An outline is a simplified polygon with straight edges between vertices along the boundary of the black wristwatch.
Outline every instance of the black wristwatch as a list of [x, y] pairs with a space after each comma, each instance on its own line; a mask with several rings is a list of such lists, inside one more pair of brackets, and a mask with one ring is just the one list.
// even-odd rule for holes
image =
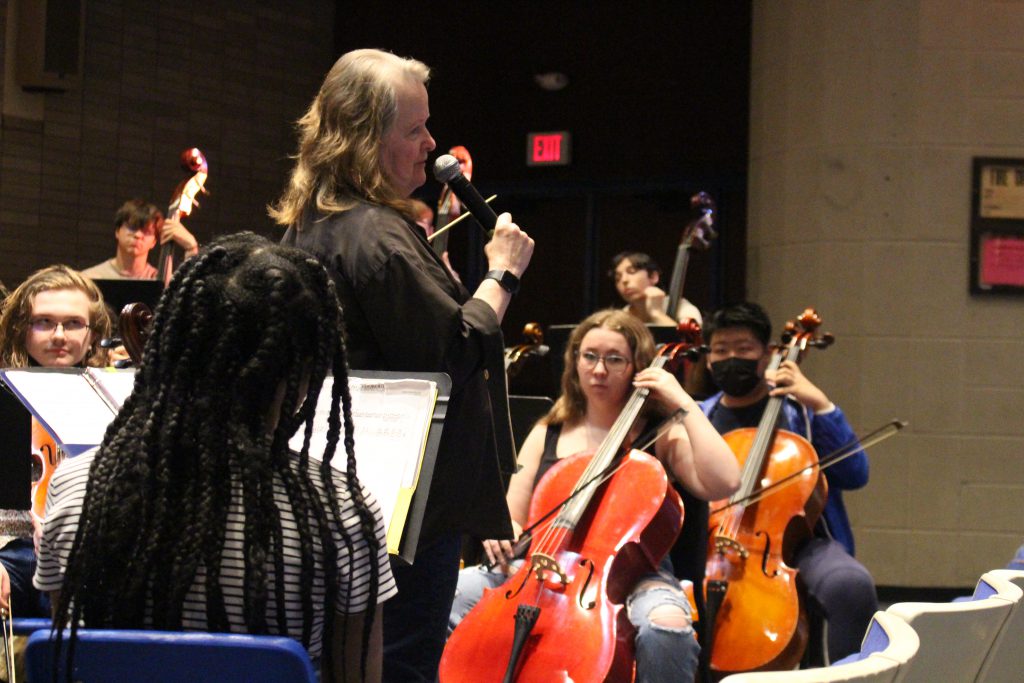
[[511, 294], [517, 293], [520, 286], [520, 279], [507, 270], [490, 270], [485, 274], [484, 279], [493, 279], [498, 282], [501, 287]]

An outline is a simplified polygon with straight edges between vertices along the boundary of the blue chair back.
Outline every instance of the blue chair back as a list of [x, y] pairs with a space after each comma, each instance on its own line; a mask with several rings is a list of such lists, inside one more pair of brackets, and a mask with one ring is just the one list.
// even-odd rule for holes
[[51, 620], [47, 618], [14, 618], [12, 621], [12, 627], [15, 635], [29, 635], [38, 630], [49, 630], [52, 626]]
[[[256, 683], [305, 682], [314, 683], [317, 679], [308, 653], [296, 640], [281, 636], [256, 636], [237, 634], [119, 630], [95, 630], [81, 629], [75, 646], [74, 680], [83, 683], [103, 681], [143, 681], [147, 683], [182, 683], [203, 680], [225, 683]], [[37, 631], [30, 636], [26, 649], [27, 673], [29, 683], [53, 681], [54, 645], [49, 631]], [[62, 652], [60, 680], [64, 680], [63, 663], [65, 659]], [[63, 649], [66, 653], [68, 631], [64, 632]]]

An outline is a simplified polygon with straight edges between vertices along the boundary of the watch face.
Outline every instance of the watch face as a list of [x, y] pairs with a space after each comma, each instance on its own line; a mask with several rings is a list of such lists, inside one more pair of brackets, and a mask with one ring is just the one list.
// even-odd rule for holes
[[484, 278], [490, 278], [496, 280], [503, 289], [513, 294], [517, 292], [519, 287], [519, 279], [509, 271], [505, 270], [501, 271], [496, 270], [487, 272]]

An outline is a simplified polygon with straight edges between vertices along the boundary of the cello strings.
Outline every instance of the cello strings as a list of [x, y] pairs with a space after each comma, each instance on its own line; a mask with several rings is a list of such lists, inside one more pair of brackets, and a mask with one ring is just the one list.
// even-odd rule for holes
[[894, 419], [884, 425], [873, 430], [861, 438], [856, 436], [850, 441], [819, 460], [759, 489], [753, 491], [745, 498], [724, 505], [711, 511], [710, 514], [715, 514], [726, 510], [738, 504], [756, 502], [762, 499], [777, 489], [785, 486], [805, 472], [818, 468], [823, 470], [846, 459], [860, 451], [871, 447], [893, 436], [909, 423]]
[[[681, 422], [685, 414], [682, 409], [678, 409], [659, 422], [656, 429], [640, 435], [638, 442], [631, 445], [628, 450], [636, 450], [645, 451], [652, 446], [676, 424]], [[570, 499], [566, 498], [551, 509], [532, 525], [523, 531], [513, 548], [514, 556], [519, 556], [533, 539], [533, 531], [539, 528]], [[611, 469], [596, 475], [595, 485], [599, 486], [610, 479], [623, 465], [620, 459]], [[582, 486], [575, 492], [571, 493], [570, 497], [575, 496], [586, 487]], [[485, 566], [491, 570], [494, 566], [494, 562]]]
[[[784, 398], [780, 396], [770, 398], [758, 426], [754, 440], [745, 458], [741, 475], [741, 487], [729, 500], [728, 504], [720, 510], [741, 505], [748, 500], [755, 491], [757, 482], [763, 468], [771, 441], [774, 437]], [[777, 370], [785, 360], [795, 360], [802, 349], [798, 339], [784, 349], [776, 349], [766, 370]], [[730, 516], [721, 523], [718, 535], [733, 538], [737, 533], [742, 521], [743, 513]]]
[[[625, 460], [618, 457], [625, 441], [650, 393], [648, 389], [635, 389], [596, 452], [587, 465], [570, 495], [555, 508], [561, 510], [559, 516], [543, 532], [537, 542], [537, 547], [533, 552], [542, 552], [547, 549], [560, 547], [576, 526], [589, 505], [592, 493], [612, 476]], [[663, 368], [670, 358], [681, 350], [682, 344], [664, 345], [648, 367]], [[664, 433], [660, 429], [654, 439]], [[666, 419], [666, 428], [672, 424]], [[584, 491], [591, 495], [580, 496]]]
[[[594, 490], [608, 479], [621, 464], [616, 464], [616, 459], [649, 394], [648, 389], [635, 389], [596, 452], [589, 462], [572, 493], [560, 505], [562, 511], [553, 523], [547, 528], [538, 541], [538, 549], [534, 552], [541, 552], [547, 548], [561, 546], [580, 520], [590, 501], [590, 496], [579, 496], [585, 492], [592, 494]], [[650, 367], [663, 368], [669, 358], [665, 355], [655, 356]]]

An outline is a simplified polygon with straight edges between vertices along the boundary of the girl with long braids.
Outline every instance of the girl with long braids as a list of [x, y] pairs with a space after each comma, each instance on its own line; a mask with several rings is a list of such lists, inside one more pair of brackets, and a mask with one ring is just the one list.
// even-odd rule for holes
[[[379, 506], [357, 481], [341, 310], [326, 271], [305, 253], [244, 233], [220, 239], [177, 270], [157, 309], [133, 391], [97, 449], [64, 462], [51, 483], [35, 585], [51, 593], [56, 624], [70, 623], [70, 660], [79, 623], [91, 628], [143, 628], [289, 635], [302, 643], [326, 680], [379, 680], [381, 663], [379, 603], [394, 594]], [[320, 465], [309, 460], [313, 414], [326, 374], [334, 376], [327, 445]], [[330, 465], [343, 430], [347, 469], [343, 474]], [[289, 440], [301, 426], [305, 429], [301, 452], [290, 451]]]

